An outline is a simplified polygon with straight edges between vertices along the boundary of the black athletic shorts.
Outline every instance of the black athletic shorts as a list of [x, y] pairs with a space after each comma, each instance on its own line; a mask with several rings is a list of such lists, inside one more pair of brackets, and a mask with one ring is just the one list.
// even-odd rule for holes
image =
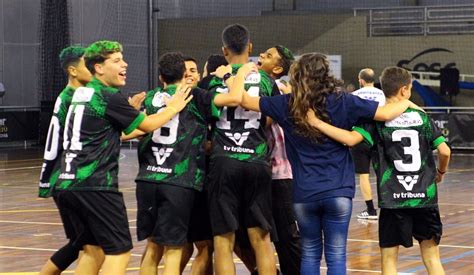
[[275, 228], [272, 215], [271, 192], [271, 169], [269, 165], [246, 162], [224, 157], [217, 157], [212, 159], [210, 165], [208, 197], [212, 230], [214, 236], [236, 231], [240, 226], [244, 228], [259, 227], [264, 230], [268, 231], [275, 235], [274, 228]]
[[295, 239], [299, 239], [300, 237], [296, 222], [296, 217], [293, 208], [292, 189], [293, 191], [293, 179], [273, 179], [272, 182], [272, 199], [273, 215], [276, 226], [279, 241], [283, 243], [287, 243], [294, 242]]
[[74, 246], [81, 247], [84, 245], [96, 245], [101, 247], [106, 255], [114, 255], [126, 252], [133, 248], [129, 227], [127, 215], [122, 193], [101, 191], [57, 191], [54, 195], [67, 236], [72, 242]]
[[207, 191], [203, 190], [202, 192], [196, 192], [196, 196], [195, 198], [191, 216], [188, 234], [188, 242], [194, 242], [207, 240], [211, 240], [213, 239], [208, 206]]
[[355, 168], [355, 173], [358, 174], [369, 174], [370, 169], [371, 151], [369, 145], [363, 142], [362, 142], [351, 148], [351, 152]]
[[195, 196], [196, 190], [168, 184], [161, 184], [142, 181], [137, 181], [136, 195], [137, 201], [137, 236], [139, 241], [149, 238], [156, 243], [165, 246], [184, 246], [187, 242], [187, 237], [190, 219]]
[[419, 242], [432, 239], [438, 244], [440, 242], [442, 234], [442, 225], [438, 207], [432, 208], [423, 208], [401, 209], [392, 209], [382, 208], [380, 212], [379, 223], [379, 243], [380, 247], [391, 247], [401, 245], [405, 247], [409, 247], [413, 246], [413, 237]]

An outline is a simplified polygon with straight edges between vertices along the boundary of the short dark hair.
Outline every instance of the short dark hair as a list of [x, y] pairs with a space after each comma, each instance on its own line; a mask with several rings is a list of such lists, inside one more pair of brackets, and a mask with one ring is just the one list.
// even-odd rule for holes
[[250, 41], [250, 35], [248, 30], [245, 26], [238, 24], [228, 25], [223, 31], [222, 34], [222, 39], [223, 45], [227, 48], [233, 53], [238, 55], [243, 53]]
[[289, 69], [294, 60], [295, 60], [293, 55], [291, 51], [287, 48], [281, 45], [276, 45], [275, 48], [279, 54], [280, 56], [280, 64], [279, 64], [283, 69], [282, 73], [281, 73], [276, 77], [280, 77], [288, 74]]
[[399, 67], [391, 66], [385, 68], [382, 73], [380, 77], [381, 87], [384, 93], [387, 98], [393, 97], [397, 95], [398, 90], [404, 86], [408, 86], [412, 81], [412, 77], [409, 71]]
[[67, 68], [72, 65], [72, 66], [76, 66], [80, 60], [84, 55], [86, 49], [84, 47], [76, 46], [70, 46], [65, 48], [60, 52], [59, 59], [61, 66], [61, 67], [67, 74]]
[[196, 65], [198, 64], [197, 60], [193, 57], [188, 55], [184, 55], [183, 58], [185, 62], [187, 61], [191, 61], [195, 63]]
[[87, 47], [84, 55], [85, 63], [88, 70], [93, 74], [95, 73], [95, 67], [94, 69], [95, 64], [103, 63], [107, 59], [109, 55], [118, 52], [122, 52], [123, 50], [122, 46], [119, 42], [113, 41], [101, 40], [103, 41], [97, 41], [93, 43]]
[[208, 57], [207, 62], [206, 69], [208, 73], [215, 72], [217, 68], [223, 65], [228, 65], [228, 63], [224, 56], [219, 54], [213, 54]]
[[375, 74], [373, 70], [369, 68], [365, 68], [360, 71], [358, 77], [363, 80], [367, 83], [374, 83], [375, 81]]
[[168, 84], [172, 84], [182, 79], [186, 71], [185, 66], [185, 61], [182, 54], [178, 52], [169, 52], [162, 55], [159, 59], [158, 66], [159, 74], [164, 82]]

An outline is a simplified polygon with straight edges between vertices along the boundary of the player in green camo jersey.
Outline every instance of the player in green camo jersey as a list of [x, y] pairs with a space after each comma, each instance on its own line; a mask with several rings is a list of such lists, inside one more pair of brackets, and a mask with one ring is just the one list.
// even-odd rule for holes
[[[219, 120], [216, 124], [213, 134], [213, 147], [212, 158], [217, 157], [227, 157], [243, 161], [263, 164], [267, 164], [269, 160], [269, 153], [264, 128], [266, 123], [266, 119], [261, 113], [246, 110], [240, 106], [230, 108], [224, 107]], [[245, 90], [252, 96], [271, 96], [275, 94], [277, 89], [275, 83], [263, 70], [259, 70], [259, 73], [253, 73], [245, 80]], [[215, 93], [226, 93], [229, 91], [221, 78], [216, 77], [209, 83], [209, 91]], [[231, 74], [235, 76], [242, 64], [231, 64], [232, 69]]]
[[39, 190], [39, 197], [50, 197], [55, 183], [59, 175], [58, 158], [61, 154], [62, 150], [62, 138], [61, 134], [64, 127], [68, 106], [69, 107], [74, 91], [79, 87], [86, 85], [92, 79], [92, 75], [87, 69], [85, 65], [83, 56], [86, 48], [75, 46], [71, 46], [62, 50], [60, 54], [60, 60], [61, 66], [68, 76], [68, 84], [59, 95], [54, 105], [53, 114], [51, 119], [46, 142], [44, 154], [44, 160], [40, 177]]
[[[373, 165], [377, 175], [377, 186], [379, 205], [381, 209], [379, 225], [379, 243], [382, 255], [382, 274], [397, 274], [397, 264], [399, 244], [410, 248], [413, 244], [412, 237], [419, 241], [423, 262], [429, 274], [444, 274], [439, 255], [439, 244], [442, 233], [442, 228], [437, 201], [437, 185], [441, 182], [448, 167], [450, 156], [450, 150], [438, 128], [427, 114], [417, 109], [409, 108], [398, 117], [390, 121], [365, 124], [354, 128], [352, 132], [340, 129], [319, 121], [312, 115], [313, 125], [332, 138], [342, 143], [352, 146], [364, 140], [372, 147]], [[388, 103], [410, 98], [412, 85], [410, 73], [404, 69], [396, 67], [386, 67], [382, 73], [381, 78], [381, 84]], [[438, 152], [438, 167], [437, 169], [432, 152], [435, 148]]]
[[[266, 140], [265, 129], [267, 119], [259, 112], [249, 111], [240, 107], [223, 108], [219, 121], [215, 125], [212, 136], [213, 149], [211, 154], [208, 197], [212, 229], [214, 237], [215, 259], [215, 269], [217, 274], [235, 274], [235, 268], [232, 258], [236, 232], [241, 226], [248, 235], [252, 246], [255, 251], [258, 270], [259, 274], [276, 274], [275, 260], [270, 240], [270, 232], [274, 232], [275, 227], [271, 213], [271, 174], [269, 160], [270, 154]], [[245, 26], [235, 24], [226, 27], [222, 34], [223, 54], [233, 70], [221, 78], [216, 77], [212, 79], [209, 85], [209, 91], [216, 94], [229, 92], [229, 84], [225, 81], [240, 70], [242, 64], [247, 63], [252, 49], [249, 32]], [[259, 73], [251, 73], [246, 77], [244, 88], [252, 96], [270, 96], [278, 93], [278, 89], [273, 80], [264, 72], [260, 70]]]
[[[205, 191], [206, 187], [204, 187], [204, 190], [195, 197], [191, 219], [188, 230], [188, 242], [185, 246], [181, 261], [181, 271], [182, 273], [193, 254], [195, 245], [197, 249], [197, 252], [191, 267], [191, 274], [206, 274], [213, 275], [212, 254], [213, 254], [212, 237], [210, 226], [209, 213], [207, 205], [207, 192]], [[197, 87], [202, 75], [199, 73], [197, 60], [191, 56], [184, 56], [185, 66], [185, 82], [192, 87]], [[208, 152], [209, 149], [207, 140], [205, 143], [205, 151]], [[206, 155], [206, 163], [208, 163], [207, 154]], [[207, 132], [206, 141], [209, 136]]]
[[[205, 162], [203, 152], [203, 143], [206, 137], [207, 125], [213, 117], [218, 119], [220, 110], [212, 104], [213, 98], [218, 103], [221, 97], [226, 97], [227, 95], [216, 97], [202, 89], [194, 88], [191, 92], [194, 98], [187, 107], [170, 121], [159, 129], [141, 139], [139, 146], [139, 154], [140, 170], [136, 180], [170, 184], [202, 191]], [[158, 88], [147, 93], [144, 104], [147, 115], [151, 115], [159, 112], [166, 107], [166, 102], [175, 92], [181, 78], [162, 89]], [[182, 55], [178, 53], [171, 53], [162, 57], [167, 58], [178, 62], [182, 59]], [[235, 96], [235, 100], [241, 99]]]
[[[139, 240], [148, 239], [147, 247], [143, 257], [141, 268], [141, 274], [156, 274], [158, 262], [156, 257], [164, 246], [165, 266], [164, 274], [179, 274], [181, 258], [184, 246], [187, 242], [189, 220], [197, 191], [202, 191], [205, 172], [205, 147], [207, 128], [208, 123], [218, 118], [219, 114], [218, 106], [237, 106], [240, 102], [242, 95], [239, 91], [224, 94], [214, 95], [199, 88], [193, 88], [191, 92], [193, 99], [182, 111], [174, 116], [171, 121], [141, 139], [138, 150], [140, 167], [137, 179], [137, 200], [138, 204], [137, 221], [137, 234]], [[185, 83], [185, 65], [183, 57], [180, 53], [168, 53], [160, 57], [159, 65], [160, 79], [164, 84], [163, 90], [158, 89], [148, 92], [144, 103], [147, 114], [160, 113], [167, 105], [167, 99], [175, 93], [177, 85]], [[238, 74], [233, 83], [243, 82], [245, 78]], [[249, 64], [244, 67], [249, 70], [256, 69], [255, 64]], [[230, 67], [221, 69], [220, 71], [229, 71]]]
[[[59, 95], [55, 103], [47, 137], [44, 154], [44, 160], [39, 182], [39, 197], [45, 198], [51, 196], [56, 181], [59, 174], [60, 158], [62, 150], [61, 142], [62, 140], [61, 134], [63, 129], [67, 111], [75, 89], [85, 85], [91, 80], [92, 76], [85, 66], [83, 55], [86, 49], [78, 46], [71, 46], [62, 50], [59, 57], [61, 66], [68, 77], [68, 84]], [[40, 275], [59, 274], [77, 259], [81, 247], [75, 246], [70, 242], [55, 252], [42, 268], [40, 272]]]
[[[193, 211], [190, 224], [188, 231], [193, 232], [191, 236], [197, 238], [194, 242], [198, 250], [191, 267], [192, 274], [212, 274], [212, 254], [213, 250], [212, 245], [212, 240], [205, 236], [199, 234], [209, 227], [209, 236], [210, 234], [210, 221], [208, 226], [204, 225], [209, 219], [209, 214], [207, 210], [199, 207], [193, 207]], [[184, 77], [186, 84], [192, 87], [196, 87], [200, 79], [200, 74], [197, 68], [197, 62], [192, 56], [184, 56], [185, 67], [186, 69]], [[191, 238], [188, 238], [188, 244], [184, 247], [182, 256], [180, 270], [182, 273], [194, 252], [193, 242], [189, 242], [195, 240]], [[202, 192], [195, 197], [195, 206], [207, 205], [207, 195]], [[159, 256], [155, 257], [156, 262], [160, 262], [164, 251], [163, 247], [161, 245], [155, 252]], [[150, 91], [146, 94], [152, 93], [153, 95], [162, 90], [159, 86], [152, 91]], [[149, 106], [152, 104], [153, 96], [149, 96], [145, 106]], [[198, 230], [194, 230], [192, 221], [196, 221], [199, 223]]]
[[436, 165], [431, 153], [423, 155], [419, 152], [430, 152], [446, 141], [432, 119], [421, 111], [409, 108], [399, 117], [386, 123], [367, 124], [353, 128], [364, 137], [369, 145], [374, 147], [374, 168], [376, 172], [379, 202], [379, 207], [392, 209], [401, 208], [425, 208], [437, 206]]
[[[63, 140], [63, 152], [61, 160], [61, 171], [54, 191], [65, 229], [76, 235], [74, 242], [82, 246], [84, 251], [76, 270], [76, 274], [96, 274], [101, 267], [104, 274], [124, 274], [129, 260], [132, 243], [125, 206], [122, 195], [118, 190], [118, 164], [121, 133], [144, 132], [151, 132], [165, 124], [193, 98], [189, 94], [190, 90], [179, 89], [169, 101], [163, 112], [148, 116], [140, 113], [129, 104], [127, 97], [120, 92], [119, 88], [125, 85], [128, 64], [123, 59], [121, 44], [113, 41], [97, 41], [86, 48], [85, 61], [87, 67], [94, 77], [86, 86], [76, 89], [67, 112]], [[105, 255], [104, 262], [97, 262], [97, 254]]]

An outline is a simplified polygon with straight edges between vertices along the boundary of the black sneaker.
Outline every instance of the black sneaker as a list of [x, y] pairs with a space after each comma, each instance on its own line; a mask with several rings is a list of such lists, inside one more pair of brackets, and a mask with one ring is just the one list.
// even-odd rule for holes
[[362, 219], [377, 220], [378, 218], [376, 210], [374, 213], [370, 213], [366, 210], [365, 210], [361, 212], [357, 215], [358, 220], [359, 219]]

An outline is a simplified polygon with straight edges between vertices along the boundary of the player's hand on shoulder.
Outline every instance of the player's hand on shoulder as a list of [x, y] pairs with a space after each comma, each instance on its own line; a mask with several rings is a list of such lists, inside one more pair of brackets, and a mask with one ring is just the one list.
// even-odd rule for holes
[[291, 93], [292, 89], [291, 85], [288, 82], [284, 81], [280, 81], [276, 82], [279, 89], [283, 94], [287, 94]]
[[238, 73], [245, 77], [249, 75], [250, 73], [254, 72], [258, 72], [258, 68], [256, 64], [252, 62], [248, 62], [239, 68]]
[[230, 73], [232, 73], [232, 69], [231, 65], [221, 65], [215, 71], [210, 74], [213, 75], [219, 78], [223, 78], [225, 74]]
[[128, 98], [128, 101], [131, 106], [137, 110], [140, 110], [141, 108], [141, 106], [146, 97], [146, 92], [142, 91], [142, 92], [136, 94], [131, 97]]
[[411, 101], [408, 102], [410, 102], [409, 107], [409, 108], [416, 109], [420, 111], [424, 112], [426, 111]]
[[307, 113], [306, 117], [309, 123], [314, 127], [318, 128], [318, 126], [320, 126], [322, 122], [316, 115], [313, 109], [310, 108]]
[[179, 112], [190, 102], [193, 97], [194, 96], [190, 94], [192, 89], [189, 85], [185, 84], [180, 84], [182, 85], [178, 85], [176, 91], [172, 97], [168, 99], [165, 99], [165, 105], [174, 109], [178, 112]]

